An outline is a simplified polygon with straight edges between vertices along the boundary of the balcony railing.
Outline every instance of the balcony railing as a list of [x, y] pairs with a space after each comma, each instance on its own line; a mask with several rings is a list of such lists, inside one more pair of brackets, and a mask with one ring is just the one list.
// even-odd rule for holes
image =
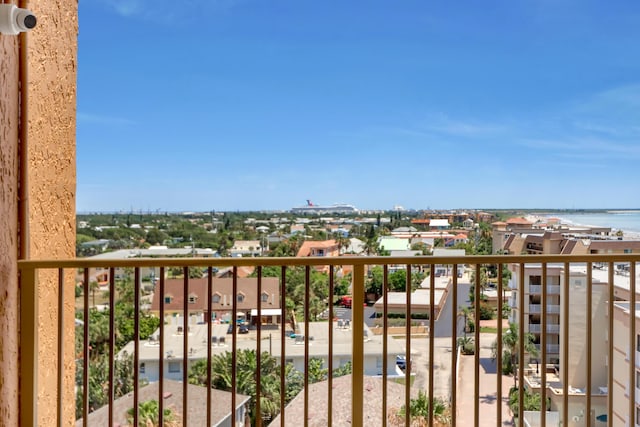
[[[558, 285], [547, 285], [547, 294], [552, 295], [556, 295], [560, 294], [561, 287]], [[541, 293], [542, 287], [541, 285], [530, 285], [529, 288], [529, 293], [532, 294], [538, 295]]]
[[[546, 328], [547, 333], [549, 333], [558, 334], [560, 330], [560, 325], [556, 324], [548, 324], [547, 323]], [[532, 333], [539, 334], [542, 330], [541, 324], [537, 323], [538, 324], [529, 324], [529, 332]]]
[[[224, 405], [230, 426], [244, 425], [246, 412], [254, 425], [309, 425], [321, 419], [327, 425], [363, 425], [375, 417], [380, 424], [409, 426], [419, 414], [403, 414], [401, 408], [410, 408], [418, 389], [425, 392], [429, 407], [424, 421], [431, 426], [436, 419], [452, 425], [479, 425], [481, 417], [499, 427], [511, 417], [506, 409], [509, 392], [503, 384], [505, 377], [480, 368], [487, 362], [506, 367], [514, 354], [516, 366], [527, 366], [532, 359], [547, 360], [547, 353], [558, 353], [560, 345], [547, 343], [547, 333], [558, 327], [562, 346], [579, 352], [570, 340], [577, 334], [585, 362], [574, 367], [566, 354], [560, 354], [558, 382], [548, 383], [545, 375], [540, 376], [539, 426], [547, 426], [545, 413], [556, 410], [563, 426], [577, 417], [568, 401], [582, 395], [583, 414], [605, 415], [609, 426], [626, 419], [633, 425], [636, 421], [636, 367], [618, 356], [616, 341], [635, 348], [636, 310], [614, 310], [614, 286], [607, 287], [605, 295], [594, 293], [592, 264], [604, 262], [608, 283], [614, 283], [614, 263], [628, 263], [630, 274], [625, 283], [635, 289], [637, 254], [570, 256], [367, 257], [305, 258], [161, 259], [20, 261], [21, 287], [21, 425], [36, 425], [39, 405], [55, 405], [59, 425], [67, 425], [78, 417], [81, 425], [90, 425], [94, 412], [114, 426], [129, 409], [130, 424], [138, 425], [142, 418], [141, 403], [154, 398], [160, 426], [168, 413], [167, 395], [173, 395], [177, 402], [172, 413], [182, 425], [196, 425], [198, 419], [209, 425], [217, 423], [217, 410]], [[563, 264], [566, 271], [576, 268], [585, 270], [588, 283], [581, 294], [570, 288], [570, 274], [565, 275], [561, 305], [537, 305], [541, 313], [539, 354], [528, 354], [525, 339], [514, 344], [495, 338], [510, 333], [497, 321], [497, 333], [489, 336], [476, 327], [470, 337], [460, 322], [464, 315], [480, 325], [480, 310], [465, 312], [454, 301], [466, 301], [465, 280], [456, 274], [462, 262], [479, 276], [482, 265], [498, 266], [498, 295], [504, 290], [502, 269], [514, 265], [522, 282], [529, 262], [546, 273], [547, 264]], [[405, 265], [405, 283], [412, 283], [414, 273], [428, 274], [428, 288], [402, 294], [392, 293], [389, 265]], [[92, 271], [98, 267], [108, 271], [108, 295], [100, 325], [92, 299]], [[158, 329], [145, 330], [149, 316], [143, 310], [143, 271], [147, 268], [157, 272], [149, 285], [158, 296], [152, 306], [160, 319]], [[49, 285], [58, 287], [57, 313], [40, 313], [38, 290], [46, 278], [40, 272], [53, 270], [56, 277]], [[382, 269], [376, 324], [366, 327], [365, 293], [375, 291], [373, 267]], [[101, 409], [92, 404], [97, 356], [104, 360], [104, 381], [99, 382], [106, 403]], [[337, 290], [347, 280], [351, 293], [351, 315], [338, 319]], [[74, 280], [79, 271], [82, 295], [78, 300], [76, 320], [64, 316], [74, 299], [67, 286], [69, 274]], [[44, 343], [56, 343], [57, 366], [38, 366], [38, 353]], [[54, 401], [43, 401], [38, 379], [53, 373], [57, 379]], [[595, 378], [605, 372], [606, 405], [591, 400]], [[438, 265], [449, 265], [451, 273], [445, 291], [430, 273]], [[548, 326], [545, 314], [558, 310], [572, 316], [572, 322]], [[231, 291], [221, 291], [214, 272], [230, 267]], [[181, 287], [169, 295], [167, 273], [179, 268]], [[38, 334], [47, 318], [57, 319], [57, 336]], [[471, 339], [474, 356], [459, 356], [458, 338]], [[123, 345], [118, 323], [129, 319], [131, 342]], [[240, 267], [252, 267], [251, 289], [241, 286]], [[524, 337], [525, 309], [517, 310], [517, 334]], [[76, 322], [75, 352], [68, 352], [70, 322]], [[515, 417], [522, 424], [534, 416], [519, 404]], [[234, 324], [245, 316], [252, 316], [248, 335]], [[595, 327], [606, 328], [608, 337], [621, 334], [605, 348], [600, 341], [604, 336]], [[77, 394], [77, 413], [69, 413], [69, 395]], [[116, 279], [116, 271], [133, 277], [126, 287]], [[264, 292], [270, 277], [276, 277], [277, 291]], [[97, 333], [102, 337], [102, 351], [90, 346]], [[524, 384], [525, 369], [516, 371], [516, 385]], [[569, 384], [569, 377], [585, 377], [585, 385]], [[609, 315], [598, 318], [597, 304], [604, 304]], [[242, 306], [250, 294], [255, 296], [255, 307]], [[119, 302], [130, 298], [131, 307], [118, 311]], [[228, 391], [228, 400], [212, 395], [220, 389]], [[423, 317], [396, 326], [397, 318]], [[129, 360], [130, 371], [122, 378], [119, 370]], [[518, 293], [517, 306], [525, 307], [525, 293]], [[522, 403], [526, 388], [518, 386], [515, 392]], [[442, 414], [435, 403], [439, 397], [448, 409]], [[77, 367], [75, 381], [68, 368], [74, 359]], [[247, 365], [242, 354], [248, 350], [254, 360]], [[204, 392], [196, 391], [189, 382], [204, 384]], [[625, 390], [618, 385], [628, 383], [632, 395], [625, 398]], [[635, 307], [637, 294], [632, 291], [628, 307]], [[627, 402], [614, 411], [613, 398]], [[351, 378], [343, 382], [338, 375], [350, 370]], [[296, 389], [293, 368], [302, 373]], [[203, 310], [193, 308], [201, 297], [205, 302]], [[627, 377], [614, 381], [614, 373], [625, 372]], [[480, 301], [480, 287], [475, 287], [474, 301]], [[313, 322], [327, 312], [328, 322]], [[205, 284], [196, 295], [194, 281]], [[492, 399], [487, 399], [486, 384], [490, 384]], [[495, 354], [486, 353], [495, 340]], [[600, 367], [597, 351], [605, 353]], [[351, 400], [346, 414], [343, 398]], [[231, 328], [219, 321], [226, 315]], [[631, 318], [616, 323], [619, 315]], [[204, 369], [194, 372], [197, 362]], [[170, 387], [170, 378], [180, 381]], [[243, 386], [253, 380], [253, 389]], [[548, 293], [542, 288], [542, 302]], [[577, 376], [570, 369], [583, 370]], [[500, 300], [495, 309], [501, 313]], [[256, 370], [247, 374], [247, 366]]]

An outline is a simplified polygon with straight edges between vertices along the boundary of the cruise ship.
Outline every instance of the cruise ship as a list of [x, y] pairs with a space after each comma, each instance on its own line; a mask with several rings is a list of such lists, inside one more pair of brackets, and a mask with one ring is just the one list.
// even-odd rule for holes
[[353, 205], [345, 204], [336, 204], [328, 206], [322, 206], [314, 204], [311, 200], [307, 200], [307, 204], [304, 206], [291, 208], [291, 212], [295, 214], [322, 214], [326, 213], [341, 214], [350, 214], [360, 212]]

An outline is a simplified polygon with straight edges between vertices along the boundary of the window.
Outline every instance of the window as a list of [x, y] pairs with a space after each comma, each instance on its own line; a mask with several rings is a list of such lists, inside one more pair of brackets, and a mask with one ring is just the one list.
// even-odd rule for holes
[[634, 252], [633, 251], [632, 249], [624, 249], [624, 253], [626, 254], [630, 254]]
[[141, 364], [140, 362], [139, 371], [142, 375], [143, 374], [145, 373], [146, 367], [144, 362], [142, 362]]
[[245, 299], [245, 296], [242, 294], [238, 294], [237, 297], [237, 302], [239, 303], [243, 303]]
[[181, 371], [181, 363], [179, 362], [169, 362], [168, 365], [168, 372], [171, 373], [180, 373]]
[[635, 385], [636, 389], [640, 387], [640, 372], [636, 371], [636, 381]]
[[267, 294], [269, 293], [262, 293], [261, 300], [263, 302], [268, 302], [269, 295]]
[[220, 294], [217, 294], [217, 293], [212, 296], [212, 303], [220, 303], [221, 298]]
[[188, 300], [190, 304], [195, 304], [195, 301], [196, 303], [198, 297], [197, 296], [192, 294], [193, 295], [190, 295]]
[[173, 297], [170, 295], [166, 295], [164, 298], [164, 303], [166, 304], [170, 304], [172, 301]]
[[636, 351], [640, 352], [640, 335], [637, 335], [637, 340]]

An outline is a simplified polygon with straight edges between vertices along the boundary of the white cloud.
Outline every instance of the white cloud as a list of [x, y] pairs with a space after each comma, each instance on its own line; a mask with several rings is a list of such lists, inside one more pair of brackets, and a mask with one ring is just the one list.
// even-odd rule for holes
[[76, 116], [78, 121], [82, 123], [96, 124], [107, 125], [130, 125], [136, 123], [126, 118], [93, 114], [87, 113], [78, 112]]
[[228, 10], [244, 0], [185, 0], [178, 2], [166, 0], [99, 0], [110, 9], [122, 16], [126, 18], [140, 18], [146, 20], [165, 24], [169, 24], [181, 20], [192, 20], [201, 18], [203, 11], [217, 11]]

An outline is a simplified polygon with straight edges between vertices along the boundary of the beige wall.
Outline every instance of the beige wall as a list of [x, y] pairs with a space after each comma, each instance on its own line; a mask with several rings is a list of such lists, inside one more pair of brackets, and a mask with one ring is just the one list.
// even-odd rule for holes
[[[75, 256], [75, 181], [76, 177], [75, 160], [77, 43], [78, 25], [77, 0], [43, 0], [30, 2], [30, 7], [39, 18], [38, 25], [29, 36], [29, 159], [28, 192], [29, 202], [30, 258], [35, 259], [69, 258]], [[42, 274], [39, 278], [39, 306], [40, 320], [39, 364], [41, 371], [39, 378], [39, 420], [41, 425], [53, 425], [56, 419], [56, 409], [55, 405], [57, 372], [51, 369], [41, 369], [46, 366], [55, 366], [57, 353], [56, 329], [57, 293], [52, 283], [56, 283], [56, 277], [51, 274]], [[68, 298], [65, 305], [65, 315], [69, 320], [74, 318], [73, 295], [73, 275], [69, 273], [66, 282]], [[74, 384], [74, 357], [65, 357], [66, 365], [64, 380], [67, 384]], [[66, 414], [75, 413], [73, 387], [66, 387]], [[65, 343], [65, 355], [74, 355], [73, 338]], [[65, 336], [73, 336], [73, 321], [66, 321], [68, 330]], [[40, 402], [52, 402], [44, 405]]]
[[[75, 251], [75, 131], [77, 40], [77, 0], [42, 0], [29, 2], [27, 6], [38, 16], [38, 25], [28, 36], [28, 142], [28, 176], [27, 193], [28, 201], [29, 257], [33, 259], [74, 257]], [[0, 417], [3, 425], [18, 425], [18, 361], [17, 357], [18, 291], [17, 259], [18, 255], [18, 135], [19, 77], [18, 72], [19, 36], [0, 36], [0, 312]], [[39, 425], [56, 425], [56, 377], [57, 349], [57, 303], [56, 278], [50, 274], [42, 274], [39, 278], [40, 303], [39, 308]], [[73, 321], [66, 321], [68, 326], [65, 355], [68, 361], [64, 377], [67, 384], [74, 384], [73, 350]], [[67, 387], [65, 412], [69, 415], [68, 426], [73, 424], [74, 403], [73, 387]], [[65, 313], [68, 319], [73, 319], [73, 290], [71, 287]], [[73, 279], [71, 275], [69, 283], [72, 287]]]
[[17, 417], [18, 399], [18, 372], [16, 368], [18, 364], [18, 331], [16, 327], [18, 323], [18, 277], [17, 272], [18, 240], [18, 122], [19, 118], [18, 89], [18, 37], [0, 36], [0, 373], [0, 420], [7, 425], [18, 425]]
[[[637, 366], [640, 365], [640, 358], [636, 346], [636, 337], [630, 338], [630, 332], [631, 314], [628, 309], [630, 302], [624, 302], [626, 308], [622, 307], [617, 304], [614, 305], [614, 330], [613, 343], [614, 347], [613, 356], [614, 360], [613, 369], [613, 397], [614, 405], [613, 409], [614, 417], [614, 425], [624, 425], [623, 422], [626, 418], [629, 411], [629, 393], [630, 379], [629, 375], [630, 365], [634, 359], [636, 367], [635, 372], [638, 372]], [[636, 335], [640, 334], [640, 317], [636, 317], [636, 330]], [[636, 403], [638, 400], [640, 384], [636, 384]], [[636, 316], [637, 312], [638, 304], [636, 304]]]
[[[587, 374], [586, 370], [587, 354], [586, 326], [587, 322], [587, 279], [586, 274], [571, 271], [569, 293], [569, 312], [565, 313], [561, 309], [561, 331], [568, 327], [569, 335], [569, 349], [565, 348], [561, 339], [560, 353], [568, 352], [568, 360], [569, 366], [565, 367], [561, 356], [561, 373], [567, 368], [568, 376], [568, 385], [579, 388], [587, 388]], [[592, 368], [591, 386], [595, 391], [599, 387], [607, 385], [607, 370], [603, 369], [608, 352], [607, 329], [607, 310], [608, 284], [594, 282], [592, 288], [592, 333], [591, 364]], [[565, 298], [564, 287], [561, 287], [561, 301]], [[564, 273], [562, 273], [560, 282], [564, 283]]]

